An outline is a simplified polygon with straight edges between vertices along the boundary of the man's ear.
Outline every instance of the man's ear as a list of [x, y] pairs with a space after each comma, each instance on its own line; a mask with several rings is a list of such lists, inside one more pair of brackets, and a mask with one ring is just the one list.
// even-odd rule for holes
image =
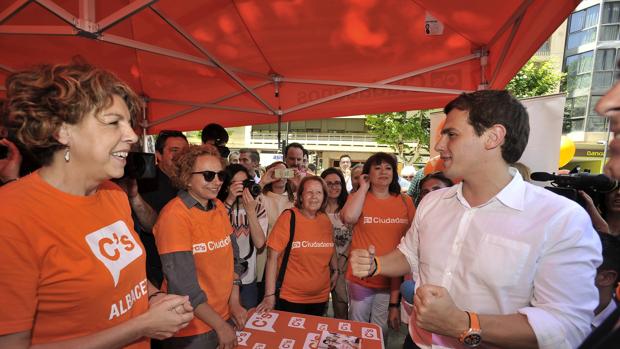
[[500, 146], [505, 142], [506, 130], [504, 126], [500, 124], [496, 124], [488, 128], [485, 132], [485, 147], [487, 150], [494, 149]]
[[67, 146], [71, 145], [70, 144], [71, 136], [70, 126], [67, 124], [63, 122], [59, 129], [58, 130], [55, 135], [56, 140], [61, 144]]
[[156, 164], [158, 164], [162, 163], [163, 159], [163, 154], [159, 153], [159, 151], [155, 151], [155, 154]]
[[615, 286], [615, 282], [618, 276], [618, 274], [616, 271], [607, 269], [602, 269], [604, 270], [599, 270], [596, 275], [595, 282], [596, 286], [600, 287], [604, 287]]

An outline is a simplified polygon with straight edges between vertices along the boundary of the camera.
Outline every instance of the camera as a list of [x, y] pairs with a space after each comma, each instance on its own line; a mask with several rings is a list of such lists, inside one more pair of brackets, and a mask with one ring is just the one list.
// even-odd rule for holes
[[248, 188], [249, 191], [251, 195], [255, 198], [261, 193], [262, 189], [259, 184], [258, 184], [252, 179], [247, 179], [243, 181], [243, 189]]
[[124, 168], [124, 173], [123, 178], [138, 179], [147, 179], [156, 177], [156, 172], [155, 155], [151, 153], [133, 152], [129, 152], [126, 160], [126, 164]]
[[533, 181], [551, 181], [552, 186], [545, 188], [555, 193], [566, 197], [580, 204], [585, 207], [585, 204], [577, 192], [579, 190], [585, 191], [596, 200], [593, 194], [598, 193], [604, 194], [612, 191], [618, 189], [618, 181], [612, 179], [602, 174], [597, 175], [593, 175], [586, 172], [563, 175], [559, 175], [542, 172], [533, 172], [530, 177]]

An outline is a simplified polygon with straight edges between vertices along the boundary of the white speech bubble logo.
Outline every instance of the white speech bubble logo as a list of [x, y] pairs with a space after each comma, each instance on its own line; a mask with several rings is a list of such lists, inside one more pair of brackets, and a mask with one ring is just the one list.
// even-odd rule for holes
[[294, 241], [292, 244], [292, 249], [300, 248], [301, 246], [301, 242], [299, 241]]
[[120, 220], [112, 224], [87, 235], [85, 239], [93, 253], [104, 265], [108, 269], [112, 276], [114, 281], [114, 286], [117, 286], [121, 270], [142, 255], [142, 249], [136, 241], [124, 221]]

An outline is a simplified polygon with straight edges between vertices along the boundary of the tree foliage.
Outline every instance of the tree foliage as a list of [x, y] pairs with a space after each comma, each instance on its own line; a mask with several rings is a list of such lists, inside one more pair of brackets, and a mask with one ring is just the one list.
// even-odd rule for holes
[[394, 112], [379, 114], [367, 115], [366, 120], [366, 125], [370, 133], [375, 135], [377, 143], [391, 146], [394, 151], [398, 154], [399, 160], [406, 164], [414, 163], [418, 161], [422, 150], [429, 151], [430, 133], [430, 120], [428, 111], [420, 111], [404, 112]]
[[554, 92], [558, 87], [565, 74], [555, 70], [552, 64], [548, 61], [541, 61], [529, 60], [521, 69], [513, 79], [507, 84], [506, 89], [512, 93], [515, 97], [520, 98], [539, 96]]

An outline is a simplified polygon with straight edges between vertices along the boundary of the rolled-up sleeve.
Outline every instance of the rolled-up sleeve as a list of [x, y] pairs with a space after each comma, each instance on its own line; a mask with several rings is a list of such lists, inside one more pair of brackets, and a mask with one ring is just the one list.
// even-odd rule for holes
[[534, 281], [534, 287], [531, 306], [519, 309], [518, 312], [527, 316], [530, 325], [535, 333], [540, 348], [575, 348], [584, 340], [591, 330], [591, 322], [594, 316], [593, 312], [599, 301], [598, 292], [594, 282], [596, 271], [602, 260], [600, 239], [592, 227], [589, 216], [580, 207], [565, 213], [570, 217], [559, 217], [553, 222], [549, 222], [550, 229], [546, 232], [546, 242], [538, 264], [538, 268]]

